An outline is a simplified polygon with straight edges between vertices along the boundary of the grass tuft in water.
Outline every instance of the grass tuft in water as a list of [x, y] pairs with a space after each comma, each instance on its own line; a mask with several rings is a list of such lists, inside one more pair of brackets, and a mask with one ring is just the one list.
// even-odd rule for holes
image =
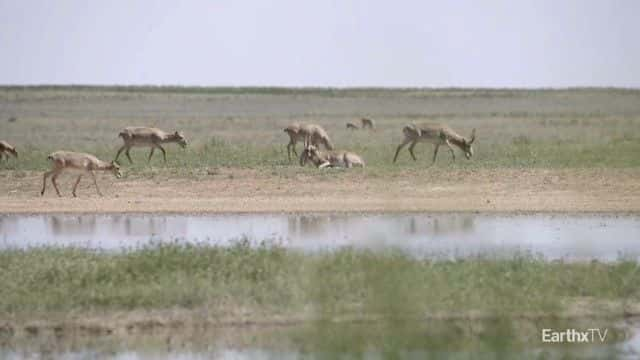
[[122, 253], [102, 253], [78, 249], [43, 248], [0, 251], [0, 314], [26, 314], [63, 311], [117, 310], [209, 307], [214, 310], [222, 303], [269, 312], [303, 313], [312, 308], [315, 314], [330, 316], [351, 315], [373, 315], [391, 318], [418, 318], [428, 314], [458, 314], [476, 311], [510, 315], [540, 312], [557, 313], [573, 300], [586, 298], [607, 301], [637, 301], [640, 294], [636, 285], [640, 280], [637, 262], [623, 261], [611, 264], [593, 263], [549, 263], [527, 254], [509, 259], [474, 259], [447, 261], [418, 260], [399, 252], [380, 253], [347, 249], [329, 253], [305, 254], [277, 246], [265, 245], [253, 247], [245, 240], [230, 247], [187, 245], [159, 245]]

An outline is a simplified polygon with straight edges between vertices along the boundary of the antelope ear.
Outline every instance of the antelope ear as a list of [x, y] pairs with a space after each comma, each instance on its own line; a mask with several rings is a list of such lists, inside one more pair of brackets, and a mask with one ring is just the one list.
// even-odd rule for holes
[[467, 143], [470, 145], [475, 141], [476, 131], [475, 127], [472, 131], [470, 139], [471, 140]]

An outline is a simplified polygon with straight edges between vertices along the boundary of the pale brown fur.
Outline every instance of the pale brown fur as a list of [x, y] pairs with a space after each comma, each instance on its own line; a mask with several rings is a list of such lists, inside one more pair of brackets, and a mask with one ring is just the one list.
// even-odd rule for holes
[[[284, 129], [284, 132], [288, 134], [290, 140], [287, 146], [288, 158], [291, 162], [291, 151], [297, 157], [298, 155], [295, 148], [298, 141], [304, 142], [306, 139], [310, 139], [310, 143], [317, 146], [321, 144], [328, 150], [333, 150], [333, 145], [326, 131], [320, 126], [316, 124], [310, 124], [292, 123]], [[300, 161], [302, 166], [302, 158], [301, 156]]]
[[92, 176], [98, 195], [103, 196], [99, 188], [96, 180], [95, 171], [110, 171], [119, 179], [122, 175], [119, 166], [115, 161], [110, 162], [105, 162], [90, 154], [65, 151], [57, 151], [47, 156], [52, 165], [52, 169], [44, 173], [43, 180], [43, 187], [41, 191], [41, 197], [45, 193], [47, 177], [52, 176], [51, 181], [55, 189], [58, 196], [62, 196], [56, 182], [57, 177], [64, 171], [73, 171], [80, 172], [73, 187], [72, 194], [76, 198], [76, 189], [84, 173], [88, 173]]
[[14, 146], [11, 145], [5, 141], [0, 141], [0, 160], [2, 160], [5, 156], [7, 160], [8, 160], [11, 155], [15, 157], [16, 159], [18, 156], [18, 154]]
[[178, 143], [182, 148], [186, 147], [187, 143], [184, 136], [181, 132], [168, 133], [156, 128], [144, 127], [127, 127], [118, 134], [122, 137], [124, 144], [118, 151], [114, 161], [117, 161], [122, 151], [124, 151], [130, 163], [133, 163], [129, 152], [132, 147], [152, 147], [148, 157], [148, 162], [150, 162], [156, 148], [160, 149], [163, 155], [164, 162], [166, 163], [166, 152], [160, 144], [167, 143]]
[[321, 152], [315, 145], [307, 144], [301, 157], [304, 159], [305, 164], [307, 160], [311, 162], [317, 167], [321, 169], [327, 167], [342, 167], [349, 168], [356, 166], [365, 167], [365, 164], [362, 158], [358, 155], [352, 152], [338, 150], [334, 151]]
[[413, 151], [413, 149], [417, 142], [429, 142], [435, 144], [432, 165], [435, 163], [439, 147], [445, 144], [449, 149], [451, 153], [453, 161], [455, 161], [455, 154], [452, 145], [459, 147], [464, 153], [466, 158], [469, 159], [473, 156], [473, 149], [471, 145], [475, 140], [475, 130], [474, 128], [469, 139], [463, 137], [446, 125], [437, 123], [424, 123], [419, 125], [413, 124], [408, 125], [403, 128], [404, 140], [397, 148], [393, 161], [395, 163], [401, 149], [405, 146], [410, 143], [409, 152], [413, 160], [417, 160]]
[[365, 118], [361, 118], [361, 122], [362, 126], [361, 127], [362, 129], [366, 129], [368, 128], [372, 130], [375, 128], [374, 123], [375, 122], [371, 119]]

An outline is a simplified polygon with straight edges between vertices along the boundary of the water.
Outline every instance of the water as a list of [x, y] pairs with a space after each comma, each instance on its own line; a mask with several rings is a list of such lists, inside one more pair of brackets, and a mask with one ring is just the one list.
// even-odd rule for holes
[[539, 335], [542, 328], [549, 325], [549, 320], [511, 320], [494, 322], [465, 320], [457, 322], [410, 322], [401, 324], [385, 322], [362, 324], [324, 323], [278, 327], [246, 327], [178, 332], [174, 331], [141, 334], [137, 333], [86, 337], [78, 336], [47, 336], [42, 334], [20, 339], [4, 339], [0, 343], [0, 358], [7, 359], [40, 358], [73, 359], [95, 358], [132, 359], [259, 359], [369, 359], [373, 360], [390, 358], [415, 359], [584, 359], [637, 359], [640, 354], [640, 325], [637, 320], [615, 323], [592, 320], [570, 320], [551, 322], [554, 329], [564, 329], [578, 323], [581, 330], [596, 327], [608, 333], [603, 342], [597, 338], [589, 343], [543, 344]]
[[[311, 252], [337, 249], [345, 246], [376, 250], [394, 248], [422, 257], [510, 256], [526, 252], [552, 260], [586, 261], [594, 259], [609, 261], [625, 258], [640, 260], [640, 216], [564, 215], [410, 214], [390, 214], [368, 215], [358, 214], [176, 215], [154, 215], [124, 214], [120, 215], [0, 215], [0, 249], [52, 246], [70, 246], [111, 251], [124, 251], [145, 245], [170, 242], [206, 244], [226, 246], [242, 239], [258, 244], [265, 241], [278, 243], [285, 247]], [[470, 320], [398, 324], [385, 320], [378, 323], [348, 324], [295, 325], [274, 329], [221, 328], [212, 332], [199, 330], [190, 335], [188, 329], [160, 329], [144, 335], [125, 333], [94, 336], [47, 334], [45, 329], [36, 335], [8, 335], [0, 330], [0, 359], [45, 358], [76, 359], [88, 358], [143, 359], [327, 359], [441, 358], [464, 359], [611, 358], [634, 359], [640, 355], [640, 320], [626, 320], [613, 323], [591, 319], [569, 319], [559, 324], [542, 320], [513, 320], [492, 325]], [[592, 327], [610, 330], [607, 341], [588, 344], [543, 344], [539, 338], [542, 327], [587, 329]]]
[[120, 215], [0, 215], [0, 249], [46, 246], [71, 246], [95, 249], [114, 250], [130, 249], [153, 243], [177, 242], [182, 243], [204, 243], [214, 245], [228, 245], [243, 238], [255, 244], [265, 241], [278, 243], [283, 246], [306, 251], [330, 250], [346, 246], [374, 250], [394, 248], [423, 257], [459, 258], [473, 256], [511, 257], [515, 254], [527, 252], [552, 260], [564, 259], [570, 261], [594, 260], [611, 261], [623, 258], [637, 260], [640, 256], [640, 216], [562, 215], [492, 215], [470, 214], [324, 214], [208, 215], [204, 216], [182, 215], [154, 215], [124, 214]]

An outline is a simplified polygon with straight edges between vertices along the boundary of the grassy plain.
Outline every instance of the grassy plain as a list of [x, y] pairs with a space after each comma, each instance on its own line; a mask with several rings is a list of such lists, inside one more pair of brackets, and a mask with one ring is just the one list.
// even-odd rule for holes
[[[401, 127], [407, 123], [425, 121], [446, 122], [466, 136], [477, 127], [476, 157], [470, 163], [460, 156], [457, 164], [451, 166], [449, 153], [440, 153], [439, 166], [471, 168], [514, 168], [637, 167], [640, 162], [640, 91], [615, 89], [523, 90], [448, 89], [434, 90], [408, 89], [337, 89], [129, 88], [124, 87], [108, 88], [45, 87], [41, 88], [0, 88], [0, 135], [20, 148], [21, 161], [9, 164], [9, 169], [42, 170], [46, 167], [46, 154], [61, 148], [93, 152], [106, 159], [113, 158], [122, 141], [116, 136], [122, 127], [134, 125], [156, 126], [169, 130], [179, 129], [185, 132], [191, 145], [184, 152], [170, 145], [168, 169], [194, 170], [213, 167], [241, 167], [275, 169], [288, 166], [285, 146], [288, 137], [281, 130], [292, 121], [311, 121], [324, 125], [338, 147], [353, 150], [362, 154], [373, 173], [389, 172], [408, 167], [425, 167], [429, 162], [432, 151], [430, 145], [423, 144], [416, 147], [421, 161], [413, 163], [404, 149], [398, 165], [390, 164], [395, 148], [402, 138]], [[356, 121], [363, 116], [374, 118], [378, 131], [347, 131], [344, 124]], [[147, 150], [134, 151], [137, 164], [127, 169], [133, 175], [144, 173]], [[180, 171], [179, 174], [188, 175], [191, 171]], [[153, 164], [161, 165], [159, 156]]]
[[[498, 89], [339, 89], [116, 87], [0, 87], [0, 138], [17, 146], [20, 158], [0, 165], [0, 212], [141, 212], [316, 211], [579, 211], [640, 212], [640, 91], [620, 89], [519, 90]], [[120, 329], [246, 323], [284, 324], [307, 319], [358, 320], [380, 318], [391, 323], [392, 333], [404, 334], [402, 319], [459, 320], [488, 317], [637, 316], [639, 268], [636, 262], [567, 264], [546, 262], [526, 254], [510, 260], [478, 259], [443, 262], [420, 261], [398, 253], [364, 253], [346, 249], [335, 253], [306, 255], [279, 248], [253, 248], [240, 244], [231, 248], [163, 246], [129, 253], [105, 254], [83, 250], [50, 248], [0, 251], [0, 337], [15, 330], [30, 332], [43, 328], [112, 331]], [[48, 153], [60, 149], [87, 151], [109, 161], [122, 143], [117, 134], [122, 127], [140, 124], [185, 132], [190, 144], [185, 151], [168, 144], [168, 163], [163, 165], [158, 154], [150, 166], [145, 163], [147, 150], [133, 150], [134, 165], [121, 158], [125, 175], [122, 181], [103, 175], [99, 180], [106, 196], [98, 200], [90, 182], [81, 184], [80, 199], [68, 198], [72, 179], [62, 178], [63, 199], [38, 196]], [[294, 121], [318, 122], [328, 130], [338, 148], [359, 152], [368, 164], [364, 170], [347, 171], [304, 169], [287, 161], [285, 126]], [[451, 163], [447, 151], [441, 151], [437, 166], [427, 168], [433, 148], [422, 143], [415, 148], [420, 161], [414, 163], [404, 149], [397, 164], [391, 163], [404, 124], [422, 121], [445, 122], [465, 136], [477, 128], [476, 156], [469, 162], [458, 152], [458, 162]], [[337, 333], [318, 327], [308, 339], [334, 341], [339, 348], [367, 344], [365, 332]], [[377, 131], [346, 131], [345, 124], [364, 116], [375, 119]], [[470, 327], [466, 323], [447, 339]], [[497, 326], [498, 331], [510, 331], [510, 326]], [[400, 344], [409, 338], [391, 337]], [[425, 337], [411, 338], [424, 344]]]
[[[329, 211], [345, 209], [353, 211], [407, 210], [578, 211], [640, 211], [637, 178], [640, 174], [640, 91], [620, 89], [522, 90], [494, 89], [332, 89], [121, 87], [0, 87], [0, 137], [17, 146], [21, 158], [0, 164], [0, 212], [50, 211], [53, 207], [63, 211], [153, 211], [160, 208], [164, 211]], [[106, 160], [113, 159], [122, 141], [116, 136], [121, 128], [135, 124], [184, 131], [190, 143], [186, 150], [167, 144], [168, 164], [164, 165], [158, 153], [150, 165], [146, 164], [147, 149], [133, 149], [134, 165], [121, 157], [125, 178], [119, 181], [107, 176], [100, 181], [107, 193], [102, 207], [62, 199], [56, 207], [38, 198], [42, 171], [47, 168], [46, 154], [59, 149], [91, 152]], [[365, 170], [347, 171], [304, 169], [286, 160], [287, 135], [281, 130], [293, 121], [317, 122], [327, 129], [338, 148], [359, 152], [368, 164]], [[476, 127], [475, 157], [469, 162], [458, 151], [458, 160], [452, 164], [448, 151], [441, 151], [436, 166], [429, 167], [433, 146], [419, 143], [415, 163], [404, 148], [395, 165], [391, 159], [402, 138], [401, 128], [409, 122], [442, 121], [466, 136]], [[346, 131], [345, 124], [365, 116], [375, 119], [377, 131]], [[80, 184], [83, 198], [96, 196], [90, 180]], [[72, 180], [62, 176], [61, 183], [67, 197]], [[148, 197], [159, 197], [157, 202], [146, 203]], [[450, 200], [468, 198], [464, 204]]]

